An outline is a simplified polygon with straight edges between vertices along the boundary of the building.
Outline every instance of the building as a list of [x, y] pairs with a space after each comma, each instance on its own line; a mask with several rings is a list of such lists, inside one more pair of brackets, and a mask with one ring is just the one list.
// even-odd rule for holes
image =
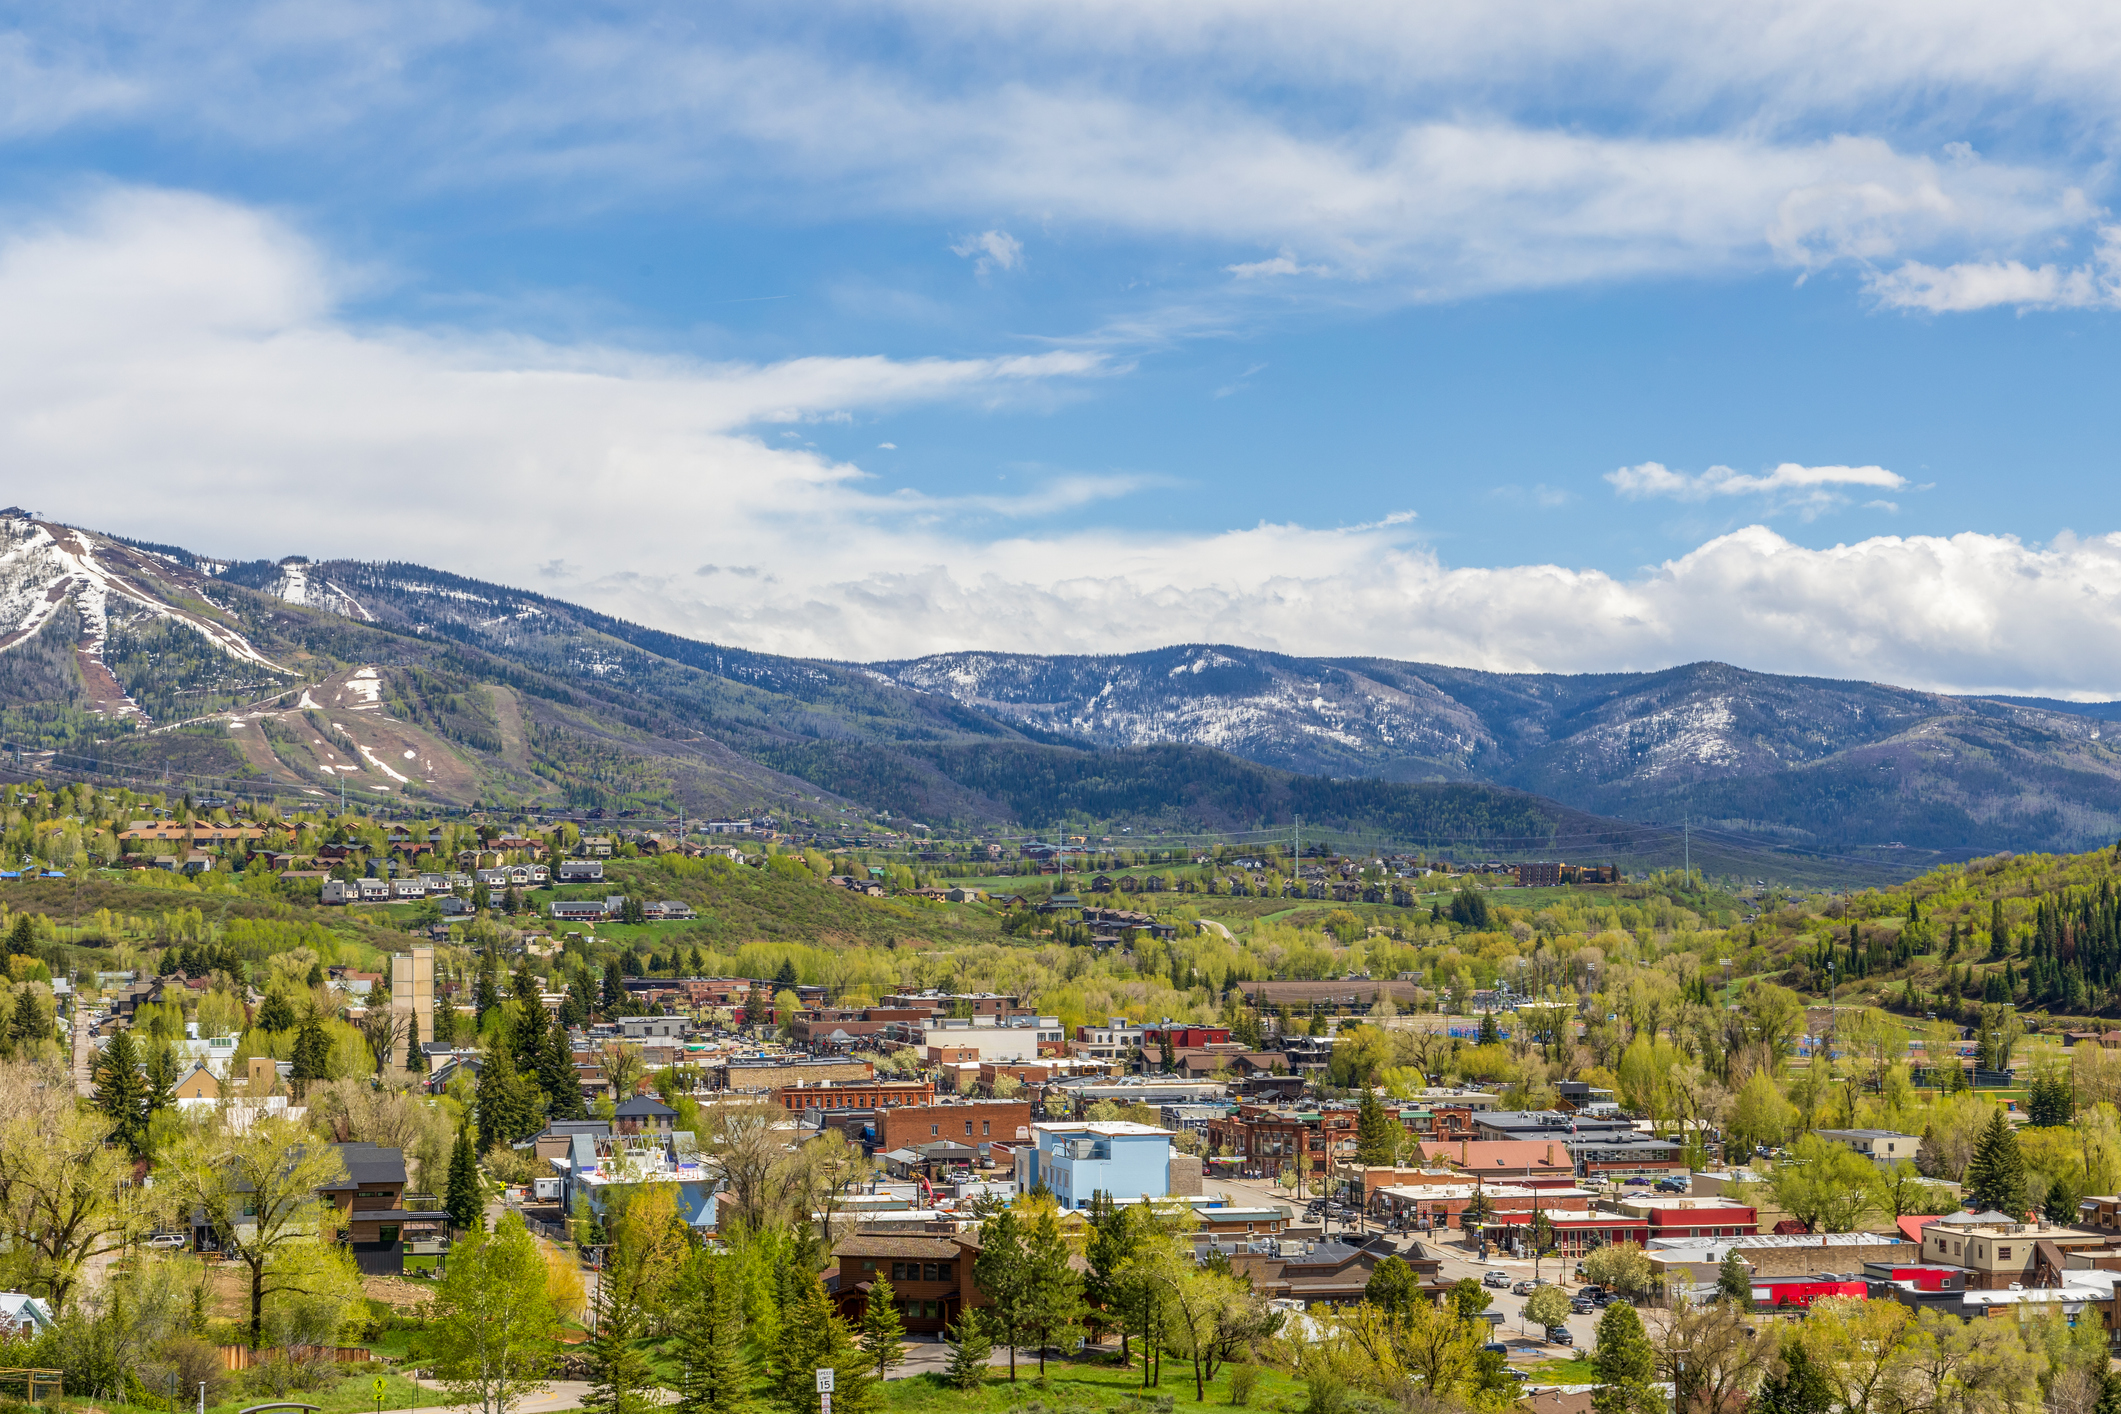
[[402, 1205], [407, 1176], [402, 1150], [365, 1143], [347, 1143], [334, 1146], [347, 1170], [345, 1178], [318, 1191], [334, 1205], [344, 1240], [361, 1271], [367, 1275], [388, 1275], [403, 1271], [403, 1242], [440, 1239], [447, 1227], [447, 1216], [442, 1212], [409, 1210]]
[[1824, 1129], [1816, 1131], [1820, 1138], [1845, 1146], [1881, 1165], [1899, 1161], [1914, 1162], [1921, 1143], [1920, 1137], [1888, 1130], [1868, 1129]]
[[1032, 1107], [1027, 1101], [991, 1100], [944, 1104], [926, 1104], [883, 1110], [877, 1117], [876, 1146], [882, 1149], [912, 1148], [941, 1138], [982, 1146], [994, 1140], [1029, 1140], [1032, 1136]]
[[773, 1091], [775, 1102], [792, 1112], [887, 1111], [904, 1106], [928, 1106], [935, 1100], [933, 1081], [883, 1079], [870, 1075], [865, 1077], [785, 1085]]
[[834, 1248], [835, 1267], [824, 1274], [825, 1283], [842, 1316], [859, 1327], [869, 1295], [878, 1280], [888, 1280], [903, 1328], [914, 1335], [941, 1334], [965, 1307], [990, 1304], [977, 1290], [972, 1271], [978, 1248], [973, 1238], [957, 1236], [920, 1236], [857, 1231]]
[[593, 882], [601, 882], [604, 878], [604, 866], [601, 860], [593, 859], [564, 860], [558, 864], [556, 882], [562, 884]]
[[1026, 1193], [1043, 1184], [1066, 1209], [1087, 1208], [1093, 1193], [1103, 1192], [1120, 1204], [1163, 1197], [1169, 1189], [1172, 1131], [1128, 1121], [1090, 1121], [1032, 1125], [1034, 1143], [1016, 1149], [1016, 1192]]
[[978, 1013], [971, 1016], [931, 1018], [917, 1022], [895, 1023], [887, 1029], [887, 1036], [920, 1046], [926, 1059], [936, 1048], [951, 1047], [961, 1053], [969, 1048], [980, 1061], [1030, 1060], [1066, 1054], [1066, 1038], [1058, 1017], [1021, 1014], [999, 1017], [991, 1013]]
[[392, 1062], [400, 1076], [407, 1074], [405, 1063], [415, 1047], [424, 1047], [434, 1042], [434, 951], [432, 947], [416, 947], [405, 953], [394, 954], [391, 961], [391, 981], [390, 1004], [393, 1015], [398, 1019], [399, 1044], [393, 1050]]
[[1234, 1113], [1208, 1121], [1207, 1132], [1214, 1152], [1231, 1156], [1243, 1174], [1272, 1177], [1289, 1165], [1316, 1171], [1329, 1161], [1341, 1163], [1354, 1155], [1356, 1110], [1351, 1104], [1309, 1107], [1248, 1102], [1240, 1103]]
[[2014, 1284], [2041, 1287], [2058, 1285], [2071, 1252], [2107, 1247], [2112, 1233], [2042, 1222], [2026, 1222], [1992, 1210], [1983, 1213], [1951, 1215], [1921, 1228], [1921, 1251], [1924, 1262], [1961, 1268], [1968, 1273], [1968, 1288], [1977, 1291], [2006, 1290]]
[[674, 1128], [677, 1111], [652, 1096], [636, 1095], [619, 1103], [615, 1108], [613, 1122], [618, 1133], [626, 1135], [669, 1134]]
[[1519, 1182], [1537, 1186], [1575, 1186], [1578, 1168], [1566, 1138], [1558, 1137], [1543, 1140], [1485, 1141], [1468, 1139], [1424, 1141], [1419, 1145], [1423, 1165], [1447, 1167], [1463, 1175], [1477, 1175], [1485, 1181]]

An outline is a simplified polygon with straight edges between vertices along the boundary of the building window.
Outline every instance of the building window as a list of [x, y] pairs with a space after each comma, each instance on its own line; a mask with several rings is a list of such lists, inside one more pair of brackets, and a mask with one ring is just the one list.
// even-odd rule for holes
[[991, 1135], [991, 1121], [982, 1121], [982, 1135], [985, 1136]]
[[931, 1125], [931, 1137], [935, 1137], [939, 1136], [939, 1125]]
[[965, 1123], [965, 1135], [970, 1138], [973, 1134], [973, 1122], [968, 1119]]
[[2012, 1259], [2012, 1248], [2005, 1247], [1998, 1250], [1998, 1260], [2007, 1261]]

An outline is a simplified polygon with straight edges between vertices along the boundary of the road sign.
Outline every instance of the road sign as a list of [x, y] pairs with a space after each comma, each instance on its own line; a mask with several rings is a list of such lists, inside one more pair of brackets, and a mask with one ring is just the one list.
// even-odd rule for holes
[[816, 1392], [823, 1394], [834, 1393], [835, 1369], [830, 1367], [819, 1368], [815, 1371], [816, 1385]]

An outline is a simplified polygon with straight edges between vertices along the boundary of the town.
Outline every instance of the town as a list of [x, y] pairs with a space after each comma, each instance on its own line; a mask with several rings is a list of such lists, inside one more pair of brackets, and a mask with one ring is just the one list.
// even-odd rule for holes
[[[647, 826], [582, 817], [412, 821], [33, 783], [7, 800], [8, 1098], [0, 1151], [12, 1292], [0, 1299], [26, 1398], [74, 1400], [115, 1378], [223, 1407], [267, 1391], [407, 1407], [444, 1398], [505, 1409], [561, 1385], [594, 1407], [818, 1408], [820, 1368], [844, 1411], [1063, 1379], [1084, 1401], [1135, 1393], [1277, 1407], [1418, 1398], [1463, 1408], [1833, 1407], [1859, 1359], [2005, 1404], [2060, 1387], [2096, 1395], [2121, 1335], [2121, 1030], [2032, 1007], [2055, 956], [2103, 989], [2111, 854], [1954, 867], [1901, 889], [1819, 900], [1746, 882], [1626, 877], [1609, 867], [1256, 844], [1248, 850], [1081, 835], [1004, 842], [761, 819]], [[507, 1355], [487, 1345], [504, 1300]]]

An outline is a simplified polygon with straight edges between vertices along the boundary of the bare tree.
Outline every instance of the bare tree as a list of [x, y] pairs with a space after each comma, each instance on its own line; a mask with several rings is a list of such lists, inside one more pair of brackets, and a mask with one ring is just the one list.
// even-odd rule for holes
[[1745, 1314], [1734, 1304], [1719, 1302], [1704, 1306], [1680, 1305], [1664, 1313], [1652, 1328], [1661, 1377], [1673, 1380], [1680, 1394], [1676, 1414], [1732, 1414], [1744, 1408], [1769, 1368], [1775, 1345], [1748, 1328]]

